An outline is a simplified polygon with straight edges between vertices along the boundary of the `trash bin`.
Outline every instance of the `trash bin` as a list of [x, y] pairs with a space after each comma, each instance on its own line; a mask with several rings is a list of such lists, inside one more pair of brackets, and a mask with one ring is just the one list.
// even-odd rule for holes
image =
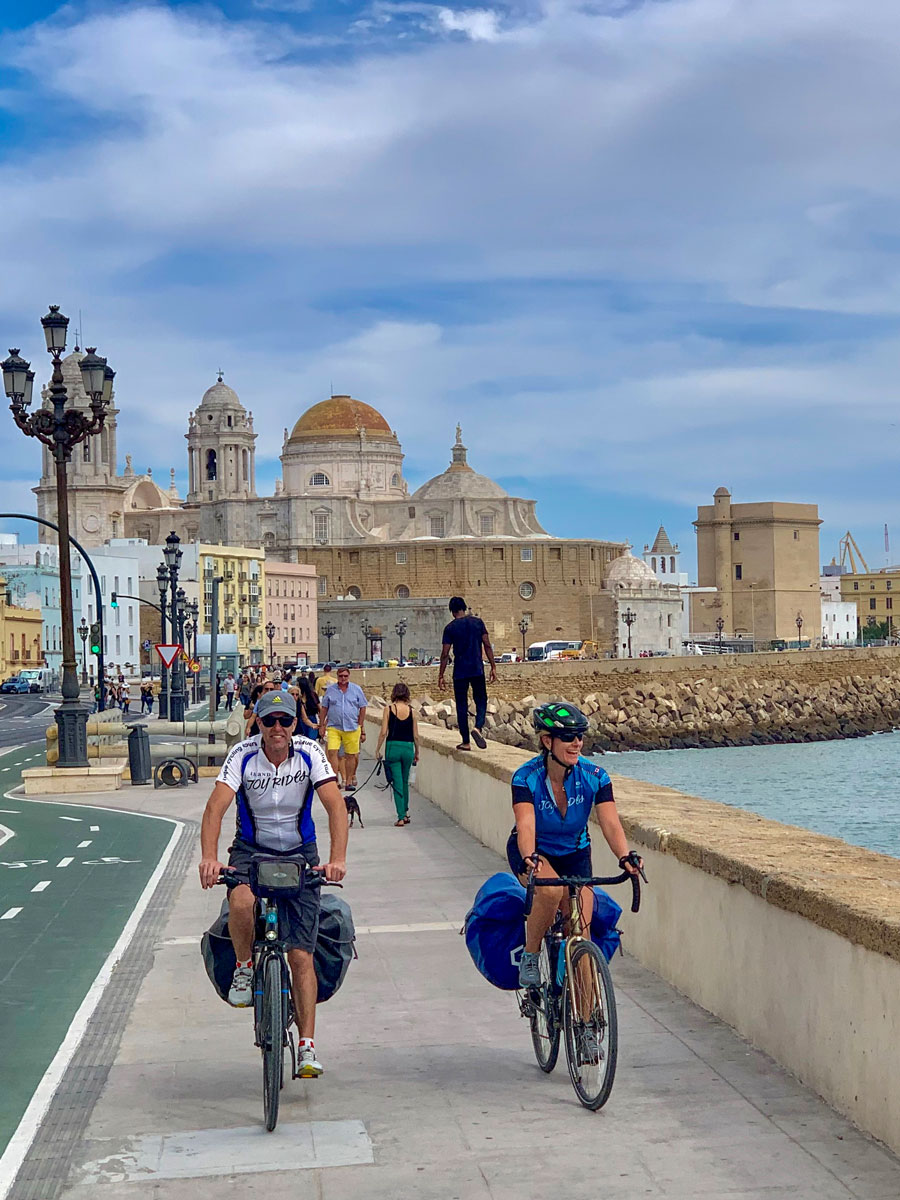
[[199, 702], [204, 702], [207, 698], [207, 687], [205, 684], [201, 684], [199, 688]]
[[135, 724], [131, 729], [128, 736], [128, 748], [130, 775], [132, 785], [150, 785], [152, 776], [149, 736], [145, 725]]

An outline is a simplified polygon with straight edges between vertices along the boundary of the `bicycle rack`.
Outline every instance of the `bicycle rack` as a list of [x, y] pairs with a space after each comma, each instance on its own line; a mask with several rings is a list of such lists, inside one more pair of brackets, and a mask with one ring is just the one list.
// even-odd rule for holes
[[198, 778], [197, 764], [191, 759], [181, 756], [176, 756], [162, 760], [155, 768], [153, 777], [154, 788], [165, 787], [185, 787], [191, 782], [196, 782]]

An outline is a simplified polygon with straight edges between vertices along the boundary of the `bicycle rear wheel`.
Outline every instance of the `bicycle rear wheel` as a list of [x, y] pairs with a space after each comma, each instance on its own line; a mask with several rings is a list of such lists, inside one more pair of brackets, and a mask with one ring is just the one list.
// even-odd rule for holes
[[546, 938], [542, 943], [539, 960], [541, 979], [541, 987], [529, 989], [530, 1018], [531, 1034], [535, 1056], [540, 1069], [546, 1073], [552, 1072], [558, 1060], [561, 1028], [560, 1024], [559, 997], [555, 995], [553, 961]]
[[278, 1118], [280, 1094], [283, 1078], [283, 1062], [285, 1035], [282, 970], [282, 965], [277, 957], [273, 956], [266, 961], [263, 985], [262, 1009], [263, 1025], [261, 1043], [263, 1066], [263, 1089], [265, 1126], [268, 1131], [274, 1130]]
[[[578, 941], [572, 950], [570, 975], [567, 979], [563, 1003], [563, 1024], [569, 1073], [575, 1091], [581, 1103], [590, 1110], [597, 1110], [605, 1104], [612, 1090], [617, 1062], [617, 1018], [613, 985], [607, 962], [597, 947], [590, 941]], [[573, 1007], [571, 991], [576, 988], [576, 1012]]]

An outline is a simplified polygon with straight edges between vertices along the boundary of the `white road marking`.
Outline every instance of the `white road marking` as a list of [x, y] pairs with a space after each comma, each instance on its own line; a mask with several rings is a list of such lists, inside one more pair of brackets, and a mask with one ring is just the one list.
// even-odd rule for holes
[[174, 826], [170, 839], [119, 937], [75, 1015], [63, 1041], [37, 1087], [26, 1110], [0, 1159], [0, 1200], [6, 1197], [57, 1089], [77, 1049], [115, 967], [128, 947], [174, 851], [183, 828], [182, 822], [149, 814], [131, 814], [164, 821]]
[[79, 842], [76, 848], [81, 849], [89, 847], [92, 843], [92, 840], [84, 840]]
[[59, 816], [59, 819], [65, 820], [70, 822], [74, 822], [81, 823], [83, 819], [66, 816]]
[[58, 862], [57, 867], [59, 868], [63, 868], [68, 866], [74, 861], [73, 857], [65, 857]]
[[0, 824], [0, 846], [15, 836], [15, 832], [3, 824]]
[[0, 916], [0, 920], [9, 920], [15, 918], [16, 915], [22, 911], [22, 907], [15, 907], [9, 909]]
[[96, 832], [100, 830], [100, 826], [96, 825], [91, 825], [90, 827], [90, 831], [92, 832]]
[[[346, 1119], [282, 1124], [264, 1138], [258, 1126], [224, 1129], [209, 1129], [165, 1135], [145, 1135], [129, 1139], [105, 1158], [86, 1164], [78, 1176], [78, 1183], [99, 1185], [122, 1182], [223, 1176], [277, 1170], [283, 1171], [334, 1167], [374, 1163], [373, 1146], [362, 1120]], [[97, 1139], [111, 1143], [114, 1139]]]
[[16, 815], [20, 815], [21, 810], [14, 810], [0, 809], [0, 813], [12, 814]]
[[12, 769], [9, 767], [2, 767], [4, 768], [0, 768], [0, 771], [4, 772], [8, 772]]
[[35, 885], [31, 890], [34, 893], [39, 893], [43, 891], [50, 886], [51, 881], [47, 880], [48, 881], [42, 881]]

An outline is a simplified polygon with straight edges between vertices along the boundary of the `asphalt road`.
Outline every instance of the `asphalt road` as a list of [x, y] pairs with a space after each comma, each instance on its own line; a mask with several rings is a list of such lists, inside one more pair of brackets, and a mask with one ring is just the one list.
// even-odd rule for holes
[[[172, 835], [174, 823], [139, 815], [77, 805], [28, 800], [8, 793], [19, 784], [21, 768], [43, 761], [43, 725], [42, 721], [26, 732], [41, 731], [40, 740], [0, 754], [0, 1028], [3, 1032], [4, 1087], [0, 1092], [0, 1154], [18, 1125], [42, 1077], [64, 1039], [81, 1004], [116, 943]], [[0, 730], [9, 744], [11, 717], [0, 711]], [[26, 731], [27, 713], [16, 713], [20, 741]], [[45, 701], [30, 717], [33, 722]]]
[[60, 698], [41, 694], [5, 694], [0, 697], [0, 748], [8, 746], [16, 746], [27, 740], [39, 738], [43, 741], [46, 728], [53, 722], [53, 711]]

